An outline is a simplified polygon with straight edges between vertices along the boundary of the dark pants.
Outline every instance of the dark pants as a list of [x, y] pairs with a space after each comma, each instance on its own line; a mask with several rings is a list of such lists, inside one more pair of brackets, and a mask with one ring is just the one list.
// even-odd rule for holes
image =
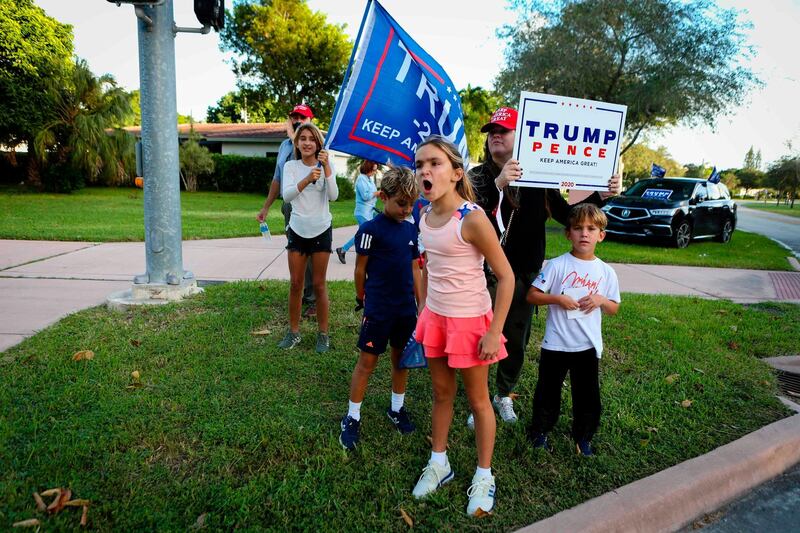
[[563, 352], [553, 351], [542, 348], [539, 364], [539, 376], [534, 395], [532, 420], [530, 429], [532, 433], [548, 433], [555, 425], [560, 415], [562, 383], [569, 371], [573, 408], [572, 437], [576, 442], [582, 440], [591, 441], [599, 425], [601, 410], [598, 373], [598, 361], [595, 350], [591, 349], [580, 352]]
[[[304, 288], [302, 300], [304, 305], [314, 305], [316, 300], [316, 296], [313, 289], [313, 281], [311, 260], [309, 259], [307, 263], [304, 280]], [[287, 235], [292, 208], [291, 203], [287, 202], [283, 202], [282, 207], [282, 212], [284, 217], [285, 223], [284, 229]]]
[[[516, 276], [512, 300], [504, 326], [503, 333], [507, 340], [505, 347], [508, 353], [508, 357], [500, 361], [497, 365], [496, 381], [497, 395], [502, 396], [508, 396], [513, 391], [519, 380], [524, 361], [525, 351], [531, 335], [531, 322], [533, 310], [533, 306], [526, 301], [527, 292], [530, 285], [529, 280]], [[496, 292], [496, 278], [490, 273], [487, 277], [487, 286], [494, 304]]]

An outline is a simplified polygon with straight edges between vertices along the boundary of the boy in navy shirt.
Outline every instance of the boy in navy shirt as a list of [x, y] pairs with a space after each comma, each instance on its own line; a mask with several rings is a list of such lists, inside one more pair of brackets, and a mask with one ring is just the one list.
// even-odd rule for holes
[[353, 450], [358, 443], [361, 417], [360, 410], [370, 376], [376, 367], [379, 357], [390, 346], [392, 369], [392, 394], [391, 405], [387, 410], [388, 417], [397, 430], [404, 434], [413, 432], [415, 428], [404, 407], [404, 400], [408, 370], [398, 368], [400, 356], [416, 325], [416, 303], [420, 295], [420, 272], [415, 260], [419, 257], [417, 230], [413, 224], [407, 221], [417, 195], [414, 175], [408, 168], [392, 167], [384, 174], [379, 195], [384, 204], [384, 212], [360, 226], [355, 238], [357, 257], [355, 269], [356, 310], [364, 309], [358, 347], [361, 352], [351, 380], [348, 414], [341, 421], [340, 443], [346, 450]]

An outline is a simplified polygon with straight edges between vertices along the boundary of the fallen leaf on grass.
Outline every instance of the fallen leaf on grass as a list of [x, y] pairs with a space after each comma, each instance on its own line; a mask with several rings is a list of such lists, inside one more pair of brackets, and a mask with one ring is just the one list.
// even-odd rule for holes
[[662, 322], [657, 318], [655, 317], [649, 317], [649, 320], [651, 320], [658, 323]]
[[44, 491], [39, 495], [43, 497], [48, 497], [53, 496], [60, 493], [62, 489], [58, 488], [51, 488], [53, 489], [48, 489]]
[[258, 336], [264, 336], [272, 334], [270, 329], [262, 329], [260, 330], [253, 331], [252, 330], [251, 335]]
[[140, 372], [137, 370], [135, 370], [131, 372], [131, 376], [134, 381], [139, 381], [140, 379]]
[[690, 408], [694, 401], [686, 399], [682, 401], [680, 405], [684, 408]]
[[11, 526], [15, 528], [30, 527], [40, 526], [40, 521], [36, 518], [32, 518], [14, 523], [14, 524]]
[[413, 527], [414, 523], [411, 517], [405, 511], [401, 506], [400, 511], [401, 516], [410, 529], [411, 528]]
[[85, 527], [87, 525], [88, 521], [88, 505], [84, 505], [82, 511], [82, 513], [80, 521], [80, 525], [81, 527]]
[[671, 384], [678, 380], [680, 376], [676, 373], [669, 375], [665, 377], [665, 381], [667, 384]]
[[130, 342], [131, 345], [135, 347], [139, 347], [141, 345], [141, 341], [136, 339], [131, 339]]
[[716, 314], [723, 315], [727, 315], [729, 311], [722, 309], [715, 311]]
[[77, 507], [86, 506], [90, 505], [90, 501], [86, 499], [75, 499], [73, 500], [68, 501], [63, 505], [66, 507]]
[[647, 430], [648, 433], [656, 433], [658, 432], [658, 428], [656, 427], [648, 427]]
[[48, 513], [53, 514], [60, 512], [63, 508], [66, 502], [70, 500], [72, 494], [70, 488], [61, 489], [59, 493], [53, 500], [47, 508]]
[[702, 369], [698, 368], [693, 368], [694, 371], [699, 373], [701, 374], [705, 374], [705, 373]]
[[42, 498], [38, 493], [39, 492], [33, 492], [33, 497], [36, 503], [37, 509], [37, 510], [41, 512], [46, 512], [47, 507]]
[[72, 357], [72, 361], [91, 360], [94, 358], [94, 352], [90, 350], [82, 350], [75, 353]]
[[730, 325], [730, 329], [734, 332], [737, 332], [738, 331], [738, 327], [736, 325], [732, 325], [731, 327]]
[[734, 342], [736, 341], [731, 341], [729, 342], [728, 343], [728, 348], [732, 350], [737, 350], [739, 347], [738, 343]]
[[201, 529], [205, 527], [206, 518], [208, 514], [204, 512], [200, 515], [198, 517], [195, 523], [190, 527], [193, 529]]

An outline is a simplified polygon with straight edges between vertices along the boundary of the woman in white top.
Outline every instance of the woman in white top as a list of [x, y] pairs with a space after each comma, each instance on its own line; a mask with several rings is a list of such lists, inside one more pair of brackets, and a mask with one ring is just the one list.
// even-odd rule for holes
[[299, 327], [304, 276], [307, 260], [312, 260], [313, 284], [316, 297], [318, 332], [316, 347], [317, 352], [327, 352], [330, 345], [328, 336], [329, 306], [326, 283], [326, 273], [331, 251], [332, 235], [332, 217], [327, 203], [338, 199], [338, 190], [333, 165], [326, 150], [322, 150], [323, 140], [319, 129], [310, 122], [302, 125], [294, 132], [294, 159], [285, 163], [283, 171], [282, 194], [284, 201], [291, 203], [292, 208], [287, 235], [288, 262], [291, 281], [289, 301], [289, 330], [278, 346], [285, 349], [295, 348], [300, 342]]

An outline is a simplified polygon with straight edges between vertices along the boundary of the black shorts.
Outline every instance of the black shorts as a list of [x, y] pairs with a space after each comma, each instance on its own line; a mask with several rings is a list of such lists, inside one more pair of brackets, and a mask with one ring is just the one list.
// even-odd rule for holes
[[401, 349], [406, 345], [416, 326], [416, 315], [409, 316], [370, 318], [364, 315], [357, 346], [362, 351], [376, 355], [384, 353], [388, 344], [392, 347]]
[[317, 236], [310, 238], [303, 237], [297, 234], [289, 227], [287, 230], [287, 244], [286, 249], [290, 251], [295, 251], [305, 255], [310, 255], [314, 253], [332, 253], [332, 225], [330, 227]]

